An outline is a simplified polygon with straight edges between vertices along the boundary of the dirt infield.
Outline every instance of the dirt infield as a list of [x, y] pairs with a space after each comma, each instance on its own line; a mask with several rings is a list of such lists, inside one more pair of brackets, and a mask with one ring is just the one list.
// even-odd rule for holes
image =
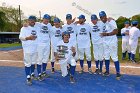
[[[21, 52], [23, 52], [21, 48], [20, 50], [6, 51], [0, 51], [0, 66], [11, 66], [20, 67], [24, 67], [23, 60], [22, 62], [23, 58], [23, 53]], [[140, 64], [134, 64], [129, 61], [127, 61], [124, 63], [119, 64], [121, 65], [121, 73], [124, 74], [139, 75], [140, 75]], [[110, 68], [111, 73], [115, 73], [115, 70], [113, 62], [112, 61]], [[57, 70], [60, 70], [60, 66], [59, 66], [58, 62], [56, 62], [55, 67]], [[92, 63], [92, 71], [96, 70], [95, 69], [95, 65], [93, 61]], [[78, 61], [76, 69], [78, 72], [80, 68], [79, 63]], [[50, 67], [50, 61], [48, 64], [48, 67], [46, 68], [50, 69], [51, 65]], [[87, 71], [87, 66], [85, 61], [85, 71]], [[102, 68], [105, 69], [105, 67]]]

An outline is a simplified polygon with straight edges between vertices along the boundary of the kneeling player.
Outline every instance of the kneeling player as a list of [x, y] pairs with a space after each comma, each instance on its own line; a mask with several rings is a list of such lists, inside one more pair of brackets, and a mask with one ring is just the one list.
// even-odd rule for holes
[[[68, 75], [68, 72], [71, 72], [69, 73], [70, 75], [70, 82], [73, 83], [75, 82], [74, 77], [73, 78], [75, 71], [76, 63], [74, 58], [76, 54], [75, 46], [74, 48], [72, 44], [72, 43], [69, 42], [70, 34], [67, 32], [63, 32], [62, 36], [63, 40], [59, 42], [58, 43], [56, 48], [55, 51], [54, 56], [55, 54], [55, 58], [60, 64], [62, 75], [64, 77]], [[68, 71], [67, 66], [68, 64], [70, 68], [69, 69]]]

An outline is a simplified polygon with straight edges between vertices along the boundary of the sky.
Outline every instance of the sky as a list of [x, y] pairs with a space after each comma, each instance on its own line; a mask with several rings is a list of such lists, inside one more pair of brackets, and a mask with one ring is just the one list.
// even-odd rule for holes
[[90, 15], [92, 14], [96, 14], [98, 17], [99, 12], [101, 11], [105, 11], [109, 17], [112, 17], [116, 19], [120, 16], [123, 16], [128, 18], [134, 15], [139, 14], [140, 14], [140, 0], [0, 0], [0, 6], [12, 6], [17, 8], [19, 4], [21, 7], [21, 9], [27, 17], [30, 15], [37, 15], [35, 16], [39, 17], [39, 11], [41, 11], [41, 16], [43, 16], [45, 14], [55, 15], [61, 19], [63, 21], [65, 21], [65, 15], [69, 13], [73, 15], [73, 17], [77, 17], [81, 14], [83, 14], [85, 15], [88, 22], [90, 21]]

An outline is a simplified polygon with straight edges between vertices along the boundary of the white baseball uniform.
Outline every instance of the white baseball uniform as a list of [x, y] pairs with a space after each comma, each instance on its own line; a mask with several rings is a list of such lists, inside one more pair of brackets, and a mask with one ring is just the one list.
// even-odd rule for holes
[[[76, 35], [77, 31], [76, 33], [76, 27], [77, 25], [73, 23], [70, 24], [67, 24], [63, 25], [62, 31], [65, 32], [65, 31], [70, 33], [70, 37], [69, 42], [71, 42], [74, 46], [76, 49], [77, 52], [77, 44]], [[76, 58], [75, 56], [76, 60], [78, 59], [78, 55], [76, 53]]]
[[90, 34], [91, 28], [89, 24], [84, 23], [83, 25], [77, 25], [76, 30], [77, 28], [77, 37], [78, 51], [79, 56], [80, 60], [84, 60], [84, 54], [85, 52], [86, 56], [87, 61], [91, 61], [91, 54], [90, 45], [91, 47], [90, 40]]
[[138, 43], [138, 39], [140, 36], [140, 30], [136, 27], [132, 27], [129, 32], [129, 43], [132, 55], [133, 54], [137, 53], [136, 52], [137, 47]]
[[91, 36], [93, 47], [93, 52], [95, 61], [99, 61], [97, 60], [102, 61], [103, 59], [103, 39], [100, 35], [100, 33], [102, 33], [101, 27], [102, 25], [100, 21], [98, 21], [97, 24], [94, 25], [92, 22], [91, 27], [91, 32], [90, 30]]
[[62, 29], [61, 28], [57, 28], [54, 26], [53, 25], [51, 32], [51, 36], [50, 34], [51, 38], [51, 60], [49, 61], [54, 62], [55, 61], [54, 54], [55, 49], [58, 42], [62, 40]]
[[[129, 54], [130, 52], [129, 39], [129, 35], [124, 35], [126, 36], [122, 36], [122, 53], [125, 53], [127, 51]], [[121, 34], [124, 34], [125, 32], [129, 32], [129, 31], [131, 27], [125, 28], [127, 27], [125, 27], [121, 29]]]
[[69, 64], [72, 66], [76, 66], [76, 62], [74, 57], [71, 55], [73, 54], [71, 50], [71, 49], [74, 45], [70, 42], [66, 43], [65, 44], [63, 40], [62, 40], [58, 42], [56, 47], [55, 50], [56, 54], [57, 53], [59, 57], [57, 57], [61, 59], [59, 61], [60, 65], [63, 78], [64, 77], [68, 74], [67, 67], [68, 63]]
[[47, 63], [49, 61], [50, 49], [50, 37], [51, 29], [52, 27], [50, 23], [47, 24], [47, 25], [43, 23], [36, 23], [36, 25], [40, 27], [40, 31], [38, 33], [38, 45], [37, 49], [38, 53], [38, 64], [41, 65], [43, 63]]
[[37, 62], [37, 39], [33, 40], [26, 40], [25, 38], [30, 36], [31, 35], [37, 35], [39, 31], [39, 27], [35, 26], [33, 27], [30, 26], [26, 27], [22, 27], [21, 30], [19, 37], [19, 38], [22, 42], [23, 51], [24, 55], [24, 63], [26, 67], [30, 67], [32, 63], [33, 64], [36, 64]]
[[[110, 55], [111, 57], [114, 62], [117, 61], [118, 61], [118, 43], [117, 36], [115, 35], [111, 35], [113, 36], [103, 36], [103, 42], [104, 52], [104, 56], [105, 60], [110, 60]], [[105, 32], [109, 33], [113, 31], [115, 29], [117, 29], [117, 26], [115, 21], [113, 20], [112, 19], [109, 23], [108, 21], [105, 23], [102, 22], [102, 28], [103, 32]]]

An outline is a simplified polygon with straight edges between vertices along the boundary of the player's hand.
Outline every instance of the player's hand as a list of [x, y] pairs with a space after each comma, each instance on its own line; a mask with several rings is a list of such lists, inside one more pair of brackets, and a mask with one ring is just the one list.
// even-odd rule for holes
[[74, 23], [76, 19], [76, 16], [73, 20], [72, 18], [72, 23]]
[[129, 32], [124, 32], [125, 35], [129, 35]]
[[31, 35], [28, 37], [26, 37], [26, 40], [34, 40], [38, 37], [37, 36]]
[[72, 52], [75, 53], [76, 53], [76, 51], [75, 47], [72, 46], [71, 49]]
[[104, 32], [102, 33], [100, 33], [100, 35], [101, 37], [106, 36], [108, 36], [108, 33]]
[[115, 20], [111, 17], [108, 17], [107, 19], [109, 23], [111, 20]]

